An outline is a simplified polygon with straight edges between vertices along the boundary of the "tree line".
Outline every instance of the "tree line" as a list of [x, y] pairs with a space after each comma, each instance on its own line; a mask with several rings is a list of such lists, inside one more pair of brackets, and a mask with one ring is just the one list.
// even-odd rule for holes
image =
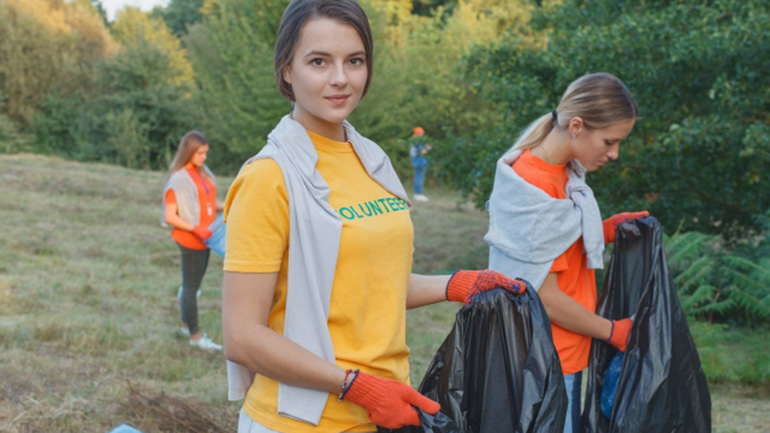
[[[770, 6], [761, 0], [671, 1], [566, 0], [562, 1], [502, 0], [361, 0], [371, 19], [375, 42], [375, 74], [369, 94], [351, 120], [357, 128], [383, 146], [404, 178], [410, 177], [406, 139], [415, 125], [423, 126], [434, 143], [432, 176], [482, 206], [490, 192], [495, 162], [526, 124], [555, 107], [566, 85], [581, 74], [606, 70], [622, 78], [637, 100], [642, 117], [623, 147], [619, 161], [590, 176], [604, 211], [648, 208], [670, 230], [697, 230], [739, 238], [760, 227], [769, 207], [770, 111], [770, 33]], [[235, 172], [243, 160], [259, 151], [272, 127], [291, 107], [277, 92], [273, 76], [273, 46], [280, 17], [289, 0], [176, 0], [147, 14], [131, 7], [121, 10], [113, 22], [107, 22], [99, 0], [0, 0], [0, 130], [1, 150], [51, 153], [80, 160], [109, 162], [137, 168], [165, 169], [181, 134], [190, 129], [202, 130], [214, 144], [211, 163], [219, 172]]]
[[[407, 139], [416, 125], [424, 127], [432, 145], [430, 179], [455, 190], [482, 208], [491, 191], [495, 162], [528, 123], [554, 108], [568, 83], [583, 74], [605, 70], [623, 79], [636, 99], [641, 116], [628, 139], [621, 145], [621, 159], [589, 176], [604, 213], [646, 209], [663, 222], [671, 249], [671, 261], [686, 313], [701, 319], [756, 326], [770, 319], [770, 153], [770, 3], [760, 0], [667, 1], [661, 0], [360, 0], [371, 20], [375, 43], [375, 74], [369, 93], [350, 121], [387, 151], [404, 180], [411, 178]], [[260, 150], [269, 131], [291, 107], [277, 92], [273, 71], [273, 47], [280, 18], [289, 0], [171, 0], [167, 6], [148, 13], [126, 7], [109, 23], [99, 0], [0, 0], [0, 152], [39, 152], [85, 161], [101, 161], [140, 169], [165, 170], [183, 133], [196, 128], [213, 142], [209, 162], [217, 172], [234, 174], [243, 161]]]

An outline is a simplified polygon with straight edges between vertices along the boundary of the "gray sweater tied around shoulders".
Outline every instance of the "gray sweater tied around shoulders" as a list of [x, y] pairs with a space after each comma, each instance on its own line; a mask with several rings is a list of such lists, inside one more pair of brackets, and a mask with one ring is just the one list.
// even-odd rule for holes
[[[289, 243], [287, 300], [283, 335], [328, 362], [337, 364], [327, 324], [331, 292], [334, 279], [343, 223], [329, 202], [330, 188], [317, 169], [318, 154], [312, 141], [304, 127], [287, 114], [269, 135], [267, 144], [257, 155], [247, 161], [243, 167], [257, 159], [271, 158], [280, 166], [288, 193], [290, 228]], [[346, 136], [369, 176], [389, 192], [402, 199], [411, 207], [411, 203], [387, 155], [378, 145], [359, 134], [348, 122], [343, 122]], [[320, 421], [329, 393], [280, 383], [277, 407], [280, 415], [315, 425]], [[254, 374], [245, 367], [227, 360], [229, 399], [242, 399], [253, 382]]]
[[602, 269], [604, 244], [602, 222], [598, 204], [591, 189], [585, 182], [586, 169], [575, 159], [566, 166], [568, 177], [566, 188], [567, 199], [555, 199], [539, 188], [522, 179], [510, 165], [523, 153], [523, 149], [515, 149], [508, 152], [497, 161], [493, 190], [487, 203], [490, 218], [488, 232], [483, 239], [490, 245], [489, 267], [512, 278], [520, 278], [531, 283], [533, 287], [539, 289], [552, 266], [554, 261], [582, 236], [588, 267], [592, 269]]

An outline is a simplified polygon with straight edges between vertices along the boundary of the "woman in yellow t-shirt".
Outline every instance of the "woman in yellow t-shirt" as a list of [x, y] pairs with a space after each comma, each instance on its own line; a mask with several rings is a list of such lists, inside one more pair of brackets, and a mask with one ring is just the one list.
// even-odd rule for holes
[[524, 285], [493, 271], [459, 271], [452, 275], [428, 276], [411, 274], [413, 235], [407, 195], [384, 151], [361, 135], [345, 120], [367, 93], [372, 74], [372, 39], [368, 19], [356, 0], [293, 0], [284, 12], [276, 42], [275, 69], [279, 90], [292, 104], [292, 111], [275, 127], [262, 151], [244, 165], [230, 189], [224, 206], [227, 229], [222, 317], [231, 399], [245, 398], [239, 421], [239, 432], [375, 432], [378, 425], [389, 428], [420, 424], [415, 407], [432, 414], [440, 407], [408, 385], [408, 348], [405, 342], [405, 309], [448, 300], [468, 303], [473, 294], [500, 286], [520, 294]]
[[214, 176], [205, 164], [210, 146], [204, 135], [197, 131], [189, 131], [181, 140], [174, 158], [170, 165], [168, 178], [164, 190], [164, 202], [163, 221], [172, 227], [171, 236], [179, 247], [181, 256], [182, 280], [179, 295], [180, 310], [182, 323], [181, 332], [190, 337], [190, 345], [204, 350], [222, 350], [221, 345], [215, 343], [200, 331], [198, 324], [197, 294], [208, 264], [210, 251], [205, 242], [211, 237], [211, 231], [207, 228], [215, 219], [217, 211], [223, 209], [224, 205], [216, 200], [216, 184]]

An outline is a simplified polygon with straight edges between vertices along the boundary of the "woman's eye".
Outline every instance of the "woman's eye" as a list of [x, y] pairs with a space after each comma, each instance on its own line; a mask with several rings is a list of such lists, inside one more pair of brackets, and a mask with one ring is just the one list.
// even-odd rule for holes
[[319, 58], [318, 58], [311, 60], [311, 64], [318, 66], [322, 66], [324, 64], [324, 60]]
[[364, 59], [362, 58], [354, 58], [350, 60], [353, 65], [363, 65], [364, 63]]

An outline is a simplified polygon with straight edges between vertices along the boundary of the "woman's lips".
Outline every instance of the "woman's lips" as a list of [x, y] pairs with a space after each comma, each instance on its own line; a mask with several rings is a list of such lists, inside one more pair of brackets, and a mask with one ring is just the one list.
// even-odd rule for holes
[[350, 95], [334, 95], [330, 96], [327, 96], [326, 99], [330, 101], [333, 104], [337, 105], [341, 105], [345, 103], [346, 102]]

